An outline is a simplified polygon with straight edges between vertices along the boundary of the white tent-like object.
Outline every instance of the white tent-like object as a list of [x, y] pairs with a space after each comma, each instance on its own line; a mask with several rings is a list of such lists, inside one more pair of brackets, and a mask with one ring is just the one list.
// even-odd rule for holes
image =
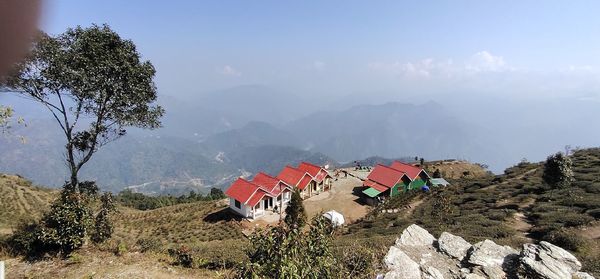
[[334, 210], [332, 210], [323, 214], [324, 217], [330, 220], [333, 226], [334, 227], [338, 227], [344, 224], [345, 222], [344, 216], [338, 212]]

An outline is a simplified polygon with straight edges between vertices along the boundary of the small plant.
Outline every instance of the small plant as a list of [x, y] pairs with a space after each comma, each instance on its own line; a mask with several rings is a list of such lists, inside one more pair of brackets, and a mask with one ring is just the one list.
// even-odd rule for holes
[[116, 247], [115, 251], [115, 255], [120, 256], [122, 256], [128, 252], [127, 245], [123, 242], [119, 242]]
[[75, 253], [71, 253], [67, 258], [67, 263], [70, 264], [79, 264], [83, 262], [83, 258], [80, 254], [73, 252]]
[[189, 268], [193, 267], [194, 263], [194, 259], [189, 248], [185, 246], [181, 246], [180, 248], [176, 249], [169, 249], [169, 253], [175, 260], [174, 264]]
[[158, 239], [154, 238], [141, 238], [136, 241], [136, 245], [139, 249], [141, 252], [156, 251], [160, 249], [161, 245], [160, 241]]

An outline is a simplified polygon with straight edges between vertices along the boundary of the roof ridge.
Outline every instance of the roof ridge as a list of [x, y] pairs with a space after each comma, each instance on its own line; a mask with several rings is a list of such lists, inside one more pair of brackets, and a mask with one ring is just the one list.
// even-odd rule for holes
[[300, 164], [305, 164], [316, 167], [321, 168], [323, 167], [316, 165], [309, 162], [302, 161]]

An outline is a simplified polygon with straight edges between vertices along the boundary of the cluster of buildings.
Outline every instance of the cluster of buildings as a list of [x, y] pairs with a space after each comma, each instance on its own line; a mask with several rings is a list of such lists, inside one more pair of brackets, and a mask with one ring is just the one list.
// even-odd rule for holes
[[301, 162], [297, 167], [287, 166], [275, 177], [262, 172], [256, 174], [252, 180], [248, 180], [243, 178], [239, 178], [227, 189], [225, 193], [229, 198], [229, 207], [235, 212], [246, 218], [257, 218], [269, 211], [282, 212], [287, 205], [291, 198], [291, 192], [297, 188], [304, 199], [322, 192], [330, 190], [332, 186], [332, 178], [329, 174], [326, 169], [306, 162]]
[[381, 164], [376, 165], [364, 181], [362, 185], [366, 188], [362, 191], [366, 203], [373, 205], [388, 197], [393, 197], [407, 191], [415, 189], [428, 189], [429, 186], [434, 186], [432, 179], [424, 169], [410, 164], [394, 161], [389, 167]]

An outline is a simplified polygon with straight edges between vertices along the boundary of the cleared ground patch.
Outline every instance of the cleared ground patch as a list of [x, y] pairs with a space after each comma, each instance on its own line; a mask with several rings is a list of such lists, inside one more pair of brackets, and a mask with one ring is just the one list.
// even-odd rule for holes
[[347, 223], [350, 223], [360, 219], [366, 215], [369, 211], [370, 207], [362, 203], [358, 194], [362, 185], [362, 181], [356, 177], [350, 176], [346, 177], [342, 174], [338, 180], [333, 182], [332, 190], [320, 194], [305, 200], [304, 205], [308, 216], [311, 218], [320, 212], [325, 212], [331, 210], [339, 211], [344, 216]]

